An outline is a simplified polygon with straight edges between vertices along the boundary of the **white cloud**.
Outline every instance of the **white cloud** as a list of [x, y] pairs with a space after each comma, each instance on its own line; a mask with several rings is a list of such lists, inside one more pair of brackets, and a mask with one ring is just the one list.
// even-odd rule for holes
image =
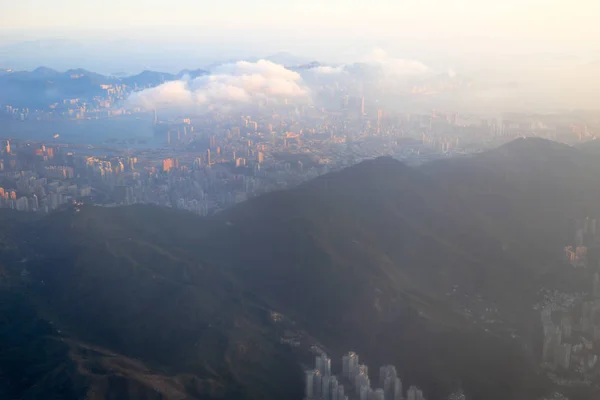
[[129, 104], [147, 109], [160, 108], [169, 108], [175, 106], [190, 107], [194, 102], [194, 97], [188, 86], [187, 81], [173, 81], [162, 84], [156, 87], [133, 93], [128, 100]]
[[435, 71], [419, 61], [392, 57], [380, 49], [376, 49], [359, 63], [326, 66], [322, 65], [296, 72], [276, 63], [266, 60], [254, 62], [241, 61], [222, 65], [213, 69], [210, 74], [192, 80], [186, 79], [166, 83], [157, 87], [132, 94], [128, 100], [128, 105], [148, 109], [167, 109], [183, 112], [201, 112], [205, 110], [232, 110], [264, 103], [267, 99], [270, 105], [282, 103], [284, 98], [291, 103], [303, 103], [322, 98], [321, 94], [327, 92], [332, 93], [342, 90], [351, 95], [366, 95], [378, 98], [399, 96], [409, 94], [415, 83], [424, 81], [436, 75]]
[[276, 102], [285, 99], [292, 101], [305, 101], [309, 99], [310, 92], [303, 82], [299, 74], [280, 65], [266, 60], [261, 60], [255, 63], [243, 61], [222, 65], [216, 68], [208, 75], [199, 77], [193, 80], [183, 80], [168, 82], [157, 87], [134, 93], [128, 98], [128, 105], [135, 107], [141, 107], [145, 109], [162, 108], [187, 110], [191, 108], [200, 111], [204, 107], [228, 109], [249, 104], [258, 104], [259, 101], [268, 99]]
[[375, 66], [380, 67], [382, 71], [385, 75], [394, 77], [407, 76], [423, 76], [433, 74], [434, 71], [431, 68], [419, 61], [408, 59], [397, 58], [389, 56], [382, 48], [375, 48], [370, 56], [365, 59], [365, 63]]
[[406, 78], [425, 77], [434, 74], [434, 70], [421, 62], [416, 60], [397, 58], [389, 56], [382, 48], [376, 48], [368, 55], [362, 59], [360, 63], [344, 64], [336, 67], [326, 66], [318, 66], [310, 69], [309, 71], [316, 74], [325, 75], [337, 75], [343, 73], [348, 73], [352, 74], [357, 69], [354, 67], [361, 66], [360, 70], [366, 70], [382, 78], [388, 78], [397, 80]]

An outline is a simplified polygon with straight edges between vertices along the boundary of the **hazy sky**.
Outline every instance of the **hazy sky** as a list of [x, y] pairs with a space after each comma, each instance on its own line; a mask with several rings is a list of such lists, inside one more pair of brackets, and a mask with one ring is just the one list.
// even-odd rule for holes
[[481, 51], [495, 52], [570, 51], [585, 52], [600, 51], [599, 1], [593, 0], [423, 0], [416, 1], [394, 0], [290, 0], [227, 0], [209, 1], [187, 0], [113, 0], [93, 1], [71, 0], [0, 0], [0, 36], [4, 41], [11, 40], [75, 37], [79, 40], [126, 38], [163, 44], [197, 44], [222, 43], [233, 46], [238, 40], [240, 45], [268, 51], [287, 50], [319, 56], [335, 50], [335, 57], [349, 56], [366, 48], [383, 47], [391, 51], [423, 51], [424, 46], [432, 52]]

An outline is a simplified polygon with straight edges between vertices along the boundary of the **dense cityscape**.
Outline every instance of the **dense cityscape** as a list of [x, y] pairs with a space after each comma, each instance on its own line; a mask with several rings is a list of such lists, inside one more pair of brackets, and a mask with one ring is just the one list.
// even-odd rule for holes
[[[217, 111], [189, 117], [175, 117], [155, 109], [150, 112], [118, 106], [130, 92], [141, 88], [123, 85], [103, 86], [105, 95], [94, 98], [93, 105], [70, 98], [41, 112], [5, 105], [2, 119], [12, 123], [8, 131], [29, 125], [42, 126], [62, 119], [68, 129], [80, 130], [77, 136], [62, 137], [60, 132], [45, 135], [46, 140], [32, 140], [17, 134], [4, 139], [0, 154], [0, 190], [1, 206], [22, 211], [48, 212], [72, 201], [86, 199], [96, 204], [110, 206], [140, 203], [155, 204], [187, 210], [202, 215], [209, 215], [263, 193], [293, 186], [322, 174], [382, 155], [392, 156], [410, 165], [417, 165], [427, 161], [480, 151], [518, 137], [535, 135], [573, 144], [595, 138], [596, 130], [587, 126], [594, 120], [579, 116], [542, 116], [512, 115], [496, 118], [485, 118], [433, 110], [430, 114], [387, 112], [363, 98], [337, 94], [337, 106], [319, 108], [309, 105], [279, 105], [275, 108], [264, 103], [245, 113], [225, 113]], [[102, 127], [105, 123], [129, 117], [136, 124], [149, 123], [149, 136], [130, 136], [129, 127]], [[86, 143], [85, 126], [78, 123], [100, 123], [99, 127], [114, 136], [97, 135], [96, 139]]]

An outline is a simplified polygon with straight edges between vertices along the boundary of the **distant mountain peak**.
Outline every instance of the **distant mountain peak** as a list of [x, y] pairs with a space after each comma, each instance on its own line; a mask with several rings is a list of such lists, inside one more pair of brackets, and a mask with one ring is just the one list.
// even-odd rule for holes
[[571, 146], [546, 139], [537, 137], [522, 137], [513, 140], [497, 148], [490, 151], [490, 153], [518, 152], [527, 151], [531, 152], [546, 151], [570, 151], [574, 149]]
[[377, 174], [403, 173], [408, 171], [415, 172], [415, 170], [409, 167], [400, 161], [390, 156], [383, 156], [363, 161], [343, 171], [349, 174], [353, 174], [359, 172], [367, 172]]
[[51, 68], [43, 66], [41, 66], [32, 71], [32, 73], [36, 75], [51, 76], [60, 74], [59, 72]]

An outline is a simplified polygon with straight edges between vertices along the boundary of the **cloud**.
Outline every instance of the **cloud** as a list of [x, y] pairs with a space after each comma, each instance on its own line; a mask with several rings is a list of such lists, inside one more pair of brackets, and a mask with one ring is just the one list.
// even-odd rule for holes
[[130, 105], [136, 107], [140, 107], [145, 109], [162, 108], [168, 108], [176, 106], [188, 107], [194, 104], [194, 95], [190, 90], [187, 81], [182, 80], [180, 81], [174, 81], [165, 83], [156, 87], [133, 93], [127, 100]]
[[336, 66], [325, 66], [321, 65], [307, 70], [307, 73], [323, 78], [329, 77], [336, 80], [340, 75], [344, 74], [348, 75], [347, 78], [365, 79], [384, 81], [394, 84], [417, 78], [425, 78], [435, 75], [435, 71], [431, 68], [420, 61], [389, 56], [383, 49], [375, 48], [371, 53], [364, 57], [358, 62]]
[[434, 73], [434, 72], [431, 68], [419, 61], [408, 59], [397, 58], [389, 56], [382, 48], [377, 48], [372, 51], [370, 56], [365, 59], [365, 63], [374, 66], [379, 67], [386, 76], [396, 77], [419, 76], [430, 75]]
[[230, 109], [238, 106], [251, 105], [267, 100], [277, 102], [287, 99], [289, 101], [307, 101], [310, 97], [310, 91], [299, 74], [280, 65], [266, 60], [260, 60], [256, 62], [239, 61], [235, 63], [225, 64], [213, 69], [209, 75], [199, 77], [193, 80], [185, 79], [165, 83], [156, 87], [133, 93], [127, 100], [127, 104], [131, 107], [140, 107], [144, 109], [166, 109], [186, 111], [201, 111], [205, 108]]
[[366, 96], [384, 101], [388, 100], [394, 102], [396, 98], [410, 95], [415, 86], [427, 86], [427, 81], [434, 80], [441, 74], [448, 76], [445, 71], [437, 71], [421, 62], [416, 60], [393, 57], [389, 55], [382, 49], [376, 48], [356, 62], [334, 66], [327, 66], [319, 65], [303, 70], [302, 75], [315, 93], [320, 94], [327, 93], [326, 97], [336, 97], [340, 92], [353, 96]]
[[376, 48], [359, 62], [334, 66], [317, 66], [308, 70], [311, 73], [323, 75], [338, 75], [344, 73], [355, 74], [360, 71], [365, 72], [382, 77], [397, 79], [401, 78], [422, 77], [435, 74], [434, 70], [421, 62], [416, 60], [397, 58], [389, 56], [382, 48]]
[[399, 98], [410, 96], [416, 86], [423, 87], [425, 92], [437, 92], [436, 82], [429, 84], [430, 80], [441, 74], [450, 80], [448, 71], [437, 72], [420, 61], [393, 57], [381, 49], [375, 49], [359, 62], [334, 66], [324, 65], [301, 67], [293, 70], [267, 60], [260, 60], [256, 62], [240, 61], [221, 65], [212, 69], [210, 74], [191, 79], [187, 78], [163, 84], [157, 87], [133, 93], [127, 101], [127, 106], [147, 109], [165, 109], [183, 113], [213, 110], [225, 111], [238, 110], [267, 103], [271, 106], [283, 103], [284, 98], [291, 104], [320, 103], [329, 101], [342, 93], [354, 96], [364, 96], [384, 101], [395, 101]]

